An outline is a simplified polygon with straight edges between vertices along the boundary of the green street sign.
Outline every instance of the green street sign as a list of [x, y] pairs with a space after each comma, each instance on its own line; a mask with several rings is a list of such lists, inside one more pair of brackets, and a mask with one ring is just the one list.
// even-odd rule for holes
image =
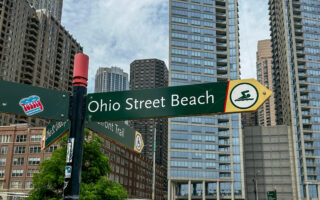
[[123, 123], [115, 122], [87, 122], [85, 126], [89, 129], [98, 134], [102, 137], [107, 138], [109, 138], [121, 145], [125, 146], [136, 151], [136, 152], [141, 153], [142, 150], [144, 146], [143, 140], [141, 134], [130, 127]]
[[171, 117], [195, 115], [222, 114], [226, 113], [249, 112], [257, 110], [271, 95], [271, 91], [254, 79], [249, 79], [245, 80], [237, 80], [226, 82], [220, 82], [192, 85], [161, 88], [142, 90], [113, 92], [89, 94], [87, 97], [87, 102], [86, 121], [92, 121], [123, 120], [152, 118]]
[[[125, 146], [134, 150], [139, 153], [143, 150], [144, 144], [141, 134], [133, 129], [129, 126], [123, 123], [115, 122], [86, 122], [85, 127], [98, 134], [104, 138], [108, 138], [121, 145]], [[41, 148], [45, 149], [49, 146], [54, 143], [63, 136], [67, 133], [70, 127], [70, 121], [58, 121], [60, 122], [53, 121], [44, 129], [42, 137]]]
[[268, 191], [267, 194], [267, 199], [270, 200], [276, 200], [277, 199], [276, 194], [276, 192], [274, 191]]
[[48, 89], [22, 84], [16, 83], [0, 80], [0, 112], [22, 115], [33, 117], [51, 119], [59, 121], [66, 120], [68, 119], [69, 99], [69, 93], [67, 92], [60, 91]]
[[42, 137], [41, 146], [42, 149], [46, 149], [49, 146], [54, 143], [59, 139], [65, 134], [68, 132], [70, 125], [70, 121], [58, 121], [60, 122], [53, 121], [44, 129]]

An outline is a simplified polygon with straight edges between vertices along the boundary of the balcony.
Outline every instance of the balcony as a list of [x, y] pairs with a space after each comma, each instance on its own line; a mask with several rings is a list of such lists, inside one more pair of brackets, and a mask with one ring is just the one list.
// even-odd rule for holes
[[306, 144], [304, 145], [305, 149], [313, 149], [313, 145], [311, 144]]
[[309, 167], [315, 167], [315, 162], [306, 162], [306, 166]]
[[219, 162], [229, 163], [230, 162], [230, 158], [228, 157], [220, 157], [219, 160]]
[[219, 140], [219, 145], [225, 145], [229, 146], [230, 144], [229, 140], [225, 140], [227, 139], [223, 140]]
[[302, 78], [307, 77], [307, 74], [303, 72], [299, 72], [298, 74], [299, 78]]
[[227, 59], [218, 59], [217, 61], [218, 65], [221, 64], [225, 65], [223, 66], [227, 65], [227, 61], [228, 63]]
[[313, 141], [313, 138], [312, 137], [308, 135], [304, 135], [304, 140], [307, 141]]

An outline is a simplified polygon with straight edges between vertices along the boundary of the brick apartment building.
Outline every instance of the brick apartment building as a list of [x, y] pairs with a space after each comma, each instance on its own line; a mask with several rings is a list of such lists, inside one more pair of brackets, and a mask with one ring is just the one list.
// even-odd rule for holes
[[0, 199], [15, 199], [18, 197], [25, 197], [32, 188], [32, 178], [34, 173], [38, 173], [38, 167], [42, 161], [51, 157], [52, 151], [56, 149], [57, 145], [53, 145], [45, 151], [41, 151], [41, 145], [40, 145], [43, 127], [29, 127], [26, 125], [20, 125], [4, 126], [0, 127]]
[[[59, 147], [56, 145], [51, 145], [46, 151], [41, 151], [41, 145], [40, 145], [43, 127], [30, 127], [26, 124], [19, 124], [21, 125], [0, 126], [0, 199], [6, 200], [17, 199], [24, 199], [32, 189], [32, 180], [33, 174], [39, 172], [38, 168], [41, 162], [51, 157], [53, 151]], [[109, 157], [109, 163], [114, 172], [107, 174], [111, 181], [119, 182], [128, 192], [130, 198], [151, 198], [152, 190], [152, 161], [129, 149], [121, 146], [107, 139], [102, 139], [102, 152]], [[156, 196], [159, 200], [163, 199], [163, 194], [162, 185], [164, 178], [164, 168], [157, 165], [156, 172]]]

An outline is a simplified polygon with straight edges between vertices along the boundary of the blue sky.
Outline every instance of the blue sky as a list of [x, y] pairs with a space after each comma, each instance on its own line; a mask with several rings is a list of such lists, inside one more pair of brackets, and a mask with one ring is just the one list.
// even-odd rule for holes
[[[96, 70], [100, 67], [118, 66], [129, 72], [131, 62], [136, 59], [149, 58], [157, 58], [163, 60], [168, 64], [169, 13], [169, 0], [69, 0], [65, 0], [63, 6], [62, 23], [84, 48], [84, 53], [90, 57], [89, 66], [89, 76], [88, 91], [93, 93], [94, 83], [94, 77]], [[239, 0], [240, 32], [240, 53], [242, 78], [251, 78], [256, 76], [255, 65], [257, 41], [269, 38], [268, 10], [267, 0]]]

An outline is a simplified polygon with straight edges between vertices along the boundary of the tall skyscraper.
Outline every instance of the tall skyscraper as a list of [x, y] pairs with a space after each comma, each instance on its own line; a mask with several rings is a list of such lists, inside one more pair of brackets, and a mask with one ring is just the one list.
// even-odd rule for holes
[[63, 4], [63, 0], [27, 0], [31, 6], [35, 8], [37, 10], [42, 10], [47, 14], [54, 17], [59, 23], [61, 22], [62, 10]]
[[[163, 87], [168, 86], [168, 70], [164, 62], [160, 60], [156, 59], [142, 59], [133, 61], [130, 65], [130, 90], [146, 89]], [[153, 160], [153, 143], [154, 128], [156, 125], [157, 131], [157, 136], [156, 140], [157, 144], [156, 149], [156, 164], [162, 165], [166, 167], [167, 161], [167, 119], [154, 119], [149, 120], [133, 120], [129, 122], [132, 127], [143, 135], [145, 146], [141, 154], [149, 159]]]
[[[154, 143], [154, 128], [156, 128], [156, 163], [163, 166], [165, 169], [165, 174], [167, 174], [167, 167], [168, 129], [168, 119], [151, 119], [149, 120], [135, 120], [129, 121], [130, 126], [131, 126], [142, 134], [145, 143], [144, 148], [141, 154], [147, 158], [151, 160], [153, 159]], [[164, 62], [164, 61], [156, 59], [142, 59], [133, 61], [130, 65], [130, 90], [146, 89], [164, 87], [168, 86], [168, 70]], [[163, 184], [166, 189], [167, 182]]]
[[100, 67], [97, 71], [95, 77], [95, 92], [108, 92], [119, 91], [128, 90], [129, 88], [128, 74], [124, 72], [121, 68], [117, 67], [110, 67], [112, 68], [104, 67], [105, 68]]
[[[236, 199], [245, 199], [243, 165], [241, 121], [240, 114], [204, 116], [171, 118], [169, 122], [168, 157], [168, 199], [193, 199], [197, 198]], [[218, 82], [239, 79], [239, 50], [238, 17], [238, 0], [170, 0], [170, 45], [169, 54], [170, 74], [169, 81], [172, 86], [202, 83], [207, 82]]]
[[[256, 57], [257, 61], [256, 65], [257, 69], [257, 80], [264, 85], [269, 89], [272, 91], [273, 90], [273, 86], [272, 65], [272, 57], [271, 40], [262, 40], [258, 42]], [[275, 114], [274, 94], [272, 94], [272, 96], [258, 109], [257, 114], [258, 121], [259, 125], [264, 126], [272, 126], [276, 125]]]
[[[74, 54], [82, 52], [82, 47], [55, 19], [47, 16], [41, 10], [35, 11], [26, 1], [14, 0], [1, 1], [0, 11], [2, 14], [0, 17], [1, 36], [0, 47], [0, 79], [15, 82], [37, 86], [47, 88], [67, 91], [71, 91], [72, 85]], [[44, 125], [45, 121], [41, 119], [21, 117], [4, 114], [0, 114], [0, 125], [6, 125], [16, 123], [27, 123], [33, 125]]]
[[272, 43], [274, 80], [274, 90], [276, 109], [277, 124], [286, 124], [292, 128], [293, 140], [291, 146], [293, 149], [295, 160], [294, 164], [295, 170], [294, 182], [295, 184], [294, 192], [298, 199], [320, 199], [320, 93], [319, 95], [320, 87], [320, 27], [320, 1], [316, 0], [269, 0], [269, 8]]

